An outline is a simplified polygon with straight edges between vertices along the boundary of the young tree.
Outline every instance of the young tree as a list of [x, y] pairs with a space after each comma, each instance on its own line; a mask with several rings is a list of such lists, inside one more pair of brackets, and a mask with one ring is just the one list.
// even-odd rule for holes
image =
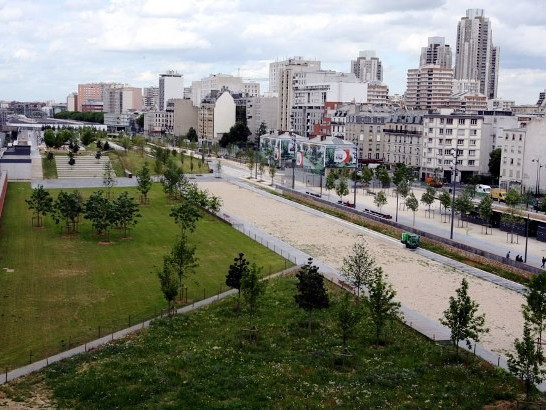
[[265, 171], [266, 163], [264, 159], [261, 159], [258, 165], [258, 170], [260, 174], [260, 179], [264, 178], [263, 177], [264, 171]]
[[328, 174], [326, 178], [325, 188], [328, 191], [332, 190], [336, 188], [336, 184], [335, 183], [337, 179], [337, 172], [331, 170]]
[[324, 285], [324, 278], [319, 272], [319, 268], [315, 265], [313, 265], [313, 259], [309, 258], [308, 263], [300, 268], [296, 276], [298, 280], [297, 287], [297, 293], [294, 297], [296, 304], [301, 308], [308, 312], [308, 328], [311, 333], [312, 314], [313, 310], [327, 308], [329, 305], [329, 299], [327, 291]]
[[380, 213], [382, 207], [387, 204], [387, 198], [385, 192], [386, 191], [380, 190], [376, 195], [374, 199], [374, 203], [378, 208]]
[[370, 168], [366, 167], [364, 167], [362, 171], [361, 180], [365, 185], [367, 187], [368, 187], [373, 178], [373, 172]]
[[254, 330], [255, 328], [253, 324], [253, 317], [257, 309], [260, 297], [265, 293], [266, 287], [266, 282], [260, 279], [262, 267], [259, 267], [253, 262], [248, 271], [241, 279], [241, 293], [248, 309], [249, 313], [249, 317], [250, 329]]
[[80, 216], [83, 210], [83, 201], [81, 196], [78, 191], [73, 191], [72, 193], [68, 193], [61, 191], [53, 205], [54, 211], [53, 216], [56, 224], [59, 224], [61, 219], [64, 219], [67, 233], [76, 233], [76, 223]]
[[113, 205], [108, 198], [105, 197], [102, 190], [99, 190], [92, 193], [85, 203], [84, 210], [84, 218], [90, 220], [94, 231], [99, 235], [105, 235], [105, 239], [109, 242], [109, 230], [116, 220], [116, 214]]
[[275, 185], [274, 184], [274, 178], [276, 174], [276, 168], [275, 164], [273, 164], [269, 166], [269, 174], [271, 178], [271, 186]]
[[430, 217], [431, 206], [433, 203], [435, 199], [436, 194], [436, 190], [433, 186], [428, 185], [425, 192], [422, 194], [421, 198], [421, 202], [428, 206], [429, 216]]
[[469, 348], [471, 347], [471, 340], [479, 343], [480, 335], [489, 331], [485, 326], [485, 315], [477, 315], [479, 305], [468, 295], [468, 281], [463, 277], [460, 288], [456, 290], [456, 297], [451, 296], [449, 299], [449, 308], [443, 312], [444, 316], [439, 320], [442, 324], [450, 329], [451, 333], [451, 340], [455, 348], [458, 357], [459, 342], [464, 340]]
[[384, 328], [386, 323], [400, 317], [399, 316], [400, 303], [393, 301], [396, 295], [396, 291], [392, 287], [385, 279], [383, 273], [382, 268], [378, 267], [374, 269], [374, 270], [369, 287], [369, 297], [371, 318], [375, 328], [375, 333], [376, 343], [378, 345]]
[[490, 152], [488, 165], [489, 171], [492, 177], [498, 180], [500, 175], [500, 170], [502, 153], [502, 149], [501, 148], [497, 148]]
[[540, 345], [536, 345], [532, 336], [530, 327], [527, 321], [524, 323], [523, 336], [521, 340], [515, 338], [514, 345], [516, 352], [515, 356], [507, 352], [508, 362], [508, 367], [509, 371], [525, 383], [526, 391], [526, 400], [529, 401], [532, 386], [541, 383], [546, 372], [541, 367], [544, 361], [542, 349]]
[[167, 194], [169, 198], [173, 199], [177, 196], [179, 192], [179, 188], [187, 182], [187, 180], [181, 167], [177, 166], [173, 161], [169, 161], [167, 167], [164, 172], [163, 177], [163, 191]]
[[44, 132], [44, 142], [48, 148], [51, 148], [56, 147], [56, 134], [54, 130], [52, 129], [46, 129]]
[[259, 137], [266, 134], [267, 132], [267, 126], [265, 122], [263, 121], [262, 121], [256, 133], [257, 136]]
[[[477, 207], [477, 210], [480, 217], [485, 223], [486, 225], [486, 229], [491, 222], [491, 218], [493, 214], [492, 205], [492, 200], [490, 195], [485, 195], [481, 200]], [[487, 233], [487, 228], [486, 230], [486, 235]]]
[[368, 250], [366, 242], [363, 240], [353, 244], [352, 251], [349, 255], [343, 258], [343, 264], [341, 270], [342, 275], [347, 281], [356, 291], [357, 300], [360, 300], [360, 293], [363, 288], [369, 286], [375, 269], [375, 260]]
[[124, 190], [113, 202], [115, 220], [116, 224], [124, 230], [124, 237], [127, 238], [127, 233], [129, 228], [137, 224], [137, 218], [141, 216], [138, 205], [132, 197], [130, 197], [128, 192]]
[[459, 221], [462, 221], [463, 214], [467, 214], [471, 212], [474, 208], [474, 206], [470, 198], [466, 192], [464, 192], [456, 198], [454, 205], [456, 211], [459, 212]]
[[249, 263], [244, 257], [244, 253], [239, 253], [238, 257], [234, 258], [233, 263], [229, 267], [228, 273], [226, 276], [226, 285], [230, 287], [238, 290], [237, 311], [239, 315], [240, 312], [241, 285], [241, 281], [244, 276], [248, 274], [249, 270]]
[[405, 201], [406, 207], [412, 211], [413, 213], [413, 225], [415, 225], [415, 215], [418, 209], [419, 203], [413, 192], [408, 195], [408, 196]]
[[157, 270], [157, 274], [160, 281], [161, 290], [168, 304], [168, 309], [169, 315], [173, 315], [174, 307], [171, 306], [175, 299], [178, 292], [178, 284], [176, 276], [176, 272], [173, 265], [170, 261], [168, 257], [164, 257], [163, 268]]
[[41, 228], [42, 224], [42, 217], [52, 212], [53, 210], [53, 199], [49, 193], [49, 192], [44, 189], [43, 185], [39, 185], [33, 189], [32, 193], [29, 199], [25, 200], [28, 206], [28, 210], [33, 210], [37, 220], [36, 226]]
[[255, 152], [250, 150], [246, 152], [247, 161], [246, 165], [250, 172], [250, 178], [252, 178], [252, 173], [254, 169], [254, 167], [256, 163]]
[[182, 279], [192, 273], [198, 265], [198, 259], [195, 254], [196, 250], [196, 246], [190, 244], [187, 237], [183, 231], [176, 239], [172, 249], [170, 255], [166, 257], [168, 261], [173, 267], [179, 279], [180, 299], [182, 300], [183, 283]]
[[442, 189], [439, 195], [439, 199], [441, 206], [443, 206], [446, 211], [450, 208], [452, 204], [451, 205], [452, 199], [451, 201], [451, 196], [448, 191]]
[[111, 188], [112, 188], [116, 185], [115, 174], [114, 170], [110, 161], [109, 160], [105, 163], [104, 167], [103, 176], [103, 185], [107, 190], [107, 194], [109, 200], [111, 197]]
[[192, 142], [197, 142], [198, 140], [198, 136], [196, 130], [192, 127], [190, 127], [187, 134], [186, 135], [186, 139]]
[[173, 217], [176, 224], [180, 225], [181, 232], [194, 232], [197, 222], [202, 216], [202, 214], [199, 208], [195, 203], [188, 201], [184, 201], [182, 204], [176, 205], [172, 207], [169, 216]]
[[538, 344], [541, 345], [542, 337], [542, 333], [546, 325], [546, 273], [542, 271], [542, 273], [533, 277], [528, 286], [529, 291], [526, 296], [526, 300], [527, 304], [522, 306], [523, 308], [523, 314], [526, 321], [533, 326], [533, 330], [537, 333], [538, 339]]
[[391, 180], [390, 176], [387, 169], [384, 165], [380, 165], [380, 166], [376, 168], [376, 175], [377, 179], [381, 182], [382, 188], [388, 188], [390, 184]]
[[137, 173], [136, 177], [138, 185], [137, 188], [141, 195], [140, 200], [140, 204], [148, 204], [149, 202], [148, 197], [148, 193], [152, 186], [152, 181], [149, 168], [146, 161], [143, 166]]
[[351, 299], [351, 295], [347, 292], [345, 292], [342, 297], [339, 305], [337, 317], [337, 323], [341, 334], [343, 350], [347, 352], [347, 344], [348, 340], [352, 335], [362, 316], [360, 309], [356, 307]]
[[127, 151], [132, 147], [132, 143], [129, 137], [123, 137], [120, 142], [121, 142], [121, 146], [125, 149], [125, 154], [127, 154]]
[[341, 176], [339, 180], [335, 189], [337, 194], [340, 198], [341, 203], [343, 200], [343, 196], [347, 195], [349, 194], [349, 190], [347, 182], [347, 178], [345, 176]]
[[138, 135], [134, 137], [132, 143], [139, 149], [141, 156], [144, 156], [144, 150], [146, 143], [146, 142], [145, 138], [141, 135]]

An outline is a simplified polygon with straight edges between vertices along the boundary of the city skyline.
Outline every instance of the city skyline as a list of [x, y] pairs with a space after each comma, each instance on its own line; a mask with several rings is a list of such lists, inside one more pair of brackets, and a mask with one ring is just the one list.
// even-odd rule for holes
[[478, 3], [469, 1], [413, 0], [397, 1], [395, 5], [384, 2], [365, 3], [349, 0], [333, 11], [331, 3], [302, 1], [296, 4], [280, 1], [265, 3], [254, 1], [187, 1], [181, 2], [161, 1], [99, 0], [93, 1], [71, 0], [50, 2], [42, 1], [0, 1], [0, 35], [3, 39], [4, 54], [0, 58], [0, 100], [54, 100], [65, 103], [67, 94], [76, 90], [78, 83], [102, 81], [124, 82], [137, 87], [157, 85], [160, 73], [173, 69], [184, 75], [185, 85], [213, 73], [227, 73], [259, 81], [266, 92], [270, 62], [297, 55], [322, 61], [322, 69], [350, 72], [351, 61], [363, 50], [374, 50], [383, 64], [383, 79], [393, 93], [402, 94], [405, 90], [407, 69], [418, 67], [421, 48], [427, 44], [428, 37], [442, 36], [454, 50], [458, 23], [468, 8], [483, 8], [491, 22], [493, 41], [500, 49], [500, 62], [498, 98], [515, 100], [517, 104], [535, 103], [546, 82], [546, 68], [542, 66], [546, 45], [539, 41], [546, 33], [546, 6], [539, 1], [528, 0], [516, 3], [483, 1]]

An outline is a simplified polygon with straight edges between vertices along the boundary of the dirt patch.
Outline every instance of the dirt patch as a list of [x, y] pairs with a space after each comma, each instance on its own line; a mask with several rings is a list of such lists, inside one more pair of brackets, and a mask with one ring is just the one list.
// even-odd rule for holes
[[73, 269], [57, 269], [59, 270], [54, 270], [51, 274], [52, 277], [56, 277], [63, 278], [81, 276], [85, 275], [89, 272], [85, 270]]
[[1, 269], [5, 270], [6, 273], [12, 273], [16, 270], [9, 268], [5, 268], [5, 267]]
[[99, 241], [98, 244], [101, 245], [111, 245], [114, 243], [111, 241]]
[[27, 397], [24, 398], [20, 401], [16, 401], [10, 398], [8, 398], [6, 392], [0, 392], [0, 408], [20, 410], [35, 409], [52, 409], [57, 408], [52, 397], [52, 393], [42, 382], [33, 386]]

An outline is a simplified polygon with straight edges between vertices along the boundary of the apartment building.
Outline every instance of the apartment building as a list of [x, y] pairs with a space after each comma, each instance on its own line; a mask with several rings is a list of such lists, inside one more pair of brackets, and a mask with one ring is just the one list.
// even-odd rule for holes
[[373, 50], [367, 50], [363, 51], [360, 51], [359, 55], [356, 59], [351, 61], [351, 71], [361, 82], [370, 82], [375, 81], [381, 83], [383, 80], [383, 69], [381, 60], [376, 56], [376, 52]]
[[255, 136], [261, 124], [264, 123], [267, 129], [270, 130], [277, 129], [277, 120], [278, 98], [274, 93], [267, 93], [263, 96], [259, 96], [251, 97], [246, 99], [246, 118], [247, 126], [252, 134]]
[[372, 81], [367, 83], [367, 102], [376, 105], [386, 106], [389, 102], [389, 89], [387, 85], [380, 83], [376, 81]]
[[422, 141], [423, 133], [423, 122], [425, 111], [420, 112], [416, 111], [399, 111], [392, 114], [386, 121], [383, 130], [383, 153], [385, 158], [385, 162], [392, 165], [401, 163], [410, 167], [419, 168], [421, 165]]
[[452, 92], [453, 69], [433, 65], [427, 65], [416, 69], [409, 69], [407, 75], [406, 106], [408, 108], [429, 110], [444, 107]]
[[143, 88], [143, 109], [148, 110], [157, 110], [159, 106], [159, 87], [152, 86]]
[[142, 88], [124, 86], [122, 87], [115, 87], [105, 88], [103, 94], [103, 109], [105, 113], [120, 114], [129, 111], [142, 111]]
[[445, 37], [428, 37], [428, 47], [421, 47], [420, 68], [428, 65], [436, 65], [445, 68], [452, 68], [452, 53], [451, 49], [449, 45], [445, 44]]
[[229, 91], [223, 91], [221, 94], [214, 91], [201, 102], [198, 112], [198, 135], [201, 140], [206, 142], [210, 145], [218, 142], [222, 138], [223, 134], [229, 132], [230, 128], [236, 123], [236, 107], [235, 102]]
[[384, 161], [383, 140], [385, 124], [388, 120], [390, 116], [390, 112], [386, 111], [376, 111], [372, 110], [366, 111], [360, 111], [354, 114], [349, 114], [346, 119], [345, 126], [345, 140], [350, 141], [358, 147], [358, 151], [359, 163], [375, 163]]
[[287, 67], [303, 66], [307, 67], [311, 70], [321, 70], [321, 62], [314, 60], [307, 60], [300, 56], [296, 56], [286, 60], [273, 62], [269, 64], [269, 92], [278, 93], [279, 91], [279, 83], [282, 70]]
[[[498, 148], [502, 148], [501, 159], [501, 165], [500, 170], [499, 185], [505, 189], [515, 184], [521, 184], [523, 179], [523, 166], [525, 158], [526, 138], [527, 128], [515, 128], [511, 129], [505, 129], [503, 135], [498, 140]], [[528, 174], [526, 180], [529, 185], [529, 176]]]
[[159, 111], [163, 111], [166, 109], [167, 101], [170, 99], [183, 99], [184, 95], [184, 82], [183, 75], [176, 72], [177, 71], [169, 70], [165, 73], [159, 75], [159, 103], [158, 105]]

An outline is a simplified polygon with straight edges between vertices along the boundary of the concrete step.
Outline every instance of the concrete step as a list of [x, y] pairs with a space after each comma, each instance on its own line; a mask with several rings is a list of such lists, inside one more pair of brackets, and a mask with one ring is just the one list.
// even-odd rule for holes
[[101, 159], [97, 159], [92, 156], [79, 156], [75, 158], [76, 162], [72, 166], [68, 164], [69, 158], [66, 156], [56, 156], [56, 165], [58, 178], [91, 178], [102, 177], [104, 174], [104, 166], [111, 160], [107, 157], [102, 157]]

